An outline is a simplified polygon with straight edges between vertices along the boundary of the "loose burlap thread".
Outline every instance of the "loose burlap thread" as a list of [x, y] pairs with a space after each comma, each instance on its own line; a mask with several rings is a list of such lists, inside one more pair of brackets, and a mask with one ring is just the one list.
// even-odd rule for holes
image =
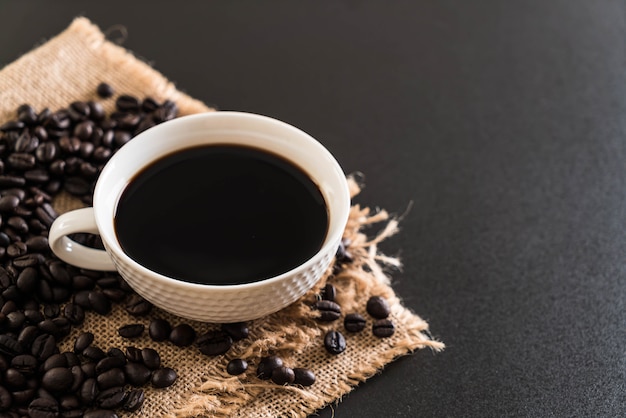
[[[213, 357], [204, 356], [194, 346], [182, 348], [167, 342], [155, 342], [145, 335], [132, 341], [118, 336], [118, 327], [128, 323], [142, 323], [147, 326], [152, 318], [165, 318], [173, 325], [188, 323], [199, 332], [215, 329], [217, 325], [190, 321], [157, 309], [145, 318], [132, 317], [118, 304], [107, 317], [88, 312], [85, 323], [61, 343], [61, 350], [71, 350], [76, 336], [85, 330], [95, 334], [94, 344], [104, 349], [129, 346], [154, 348], [161, 354], [162, 365], [177, 369], [179, 379], [168, 389], [146, 388], [146, 400], [140, 412], [123, 416], [178, 417], [202, 416], [221, 417], [303, 417], [340, 398], [399, 356], [427, 347], [437, 351], [444, 349], [443, 344], [428, 337], [428, 324], [402, 305], [392, 288], [384, 266], [399, 267], [399, 260], [379, 254], [377, 244], [398, 231], [398, 222], [383, 211], [374, 211], [354, 204], [343, 236], [351, 242], [349, 249], [354, 260], [335, 275], [330, 268], [318, 284], [297, 302], [279, 312], [251, 322], [249, 338], [237, 342], [226, 355]], [[95, 94], [97, 84], [102, 81], [110, 83], [118, 92], [143, 97], [150, 96], [160, 101], [168, 99], [177, 103], [181, 115], [211, 111], [210, 107], [180, 91], [160, 73], [125, 49], [106, 40], [102, 32], [86, 18], [77, 18], [60, 34], [0, 70], [0, 123], [14, 118], [17, 106], [27, 102], [39, 110], [48, 107], [55, 110], [77, 100], [98, 100]], [[278, 354], [290, 367], [307, 367], [315, 372], [317, 380], [313, 386], [305, 388], [293, 385], [281, 386], [256, 378], [255, 370], [260, 358], [269, 354]], [[317, 313], [310, 308], [326, 283], [331, 283], [337, 288], [337, 300], [344, 313], [358, 312], [368, 319], [367, 328], [359, 333], [346, 333], [341, 322], [323, 323], [315, 320]], [[383, 296], [389, 302], [396, 331], [392, 337], [382, 339], [372, 336], [372, 319], [365, 311], [366, 302], [371, 295]], [[324, 333], [335, 328], [346, 335], [347, 350], [339, 355], [330, 355], [323, 347]], [[245, 358], [251, 367], [241, 376], [228, 376], [225, 365], [233, 358]], [[83, 205], [67, 195], [61, 194], [55, 198], [55, 207], [61, 213]], [[371, 224], [384, 225], [373, 239], [365, 233]], [[349, 177], [352, 197], [359, 193], [358, 183]], [[113, 110], [114, 100], [101, 100], [107, 111]]]

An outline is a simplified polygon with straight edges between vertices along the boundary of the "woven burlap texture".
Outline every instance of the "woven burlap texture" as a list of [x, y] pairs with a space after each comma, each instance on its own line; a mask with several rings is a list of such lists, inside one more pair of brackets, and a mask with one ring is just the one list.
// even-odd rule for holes
[[[145, 318], [130, 317], [121, 306], [115, 306], [110, 316], [103, 317], [91, 312], [82, 327], [76, 329], [62, 344], [62, 349], [71, 350], [75, 336], [87, 330], [95, 334], [95, 344], [104, 349], [129, 346], [154, 348], [160, 353], [163, 365], [176, 369], [180, 378], [168, 389], [146, 388], [146, 401], [141, 411], [127, 416], [172, 417], [202, 416], [221, 417], [303, 417], [340, 398], [396, 358], [426, 346], [436, 351], [443, 349], [443, 344], [426, 337], [427, 323], [403, 306], [391, 287], [383, 266], [399, 267], [398, 260], [378, 254], [377, 243], [397, 232], [398, 224], [383, 211], [374, 212], [354, 204], [344, 236], [351, 241], [349, 249], [355, 261], [333, 276], [330, 269], [320, 282], [299, 301], [279, 312], [250, 323], [250, 338], [237, 342], [225, 356], [207, 357], [193, 347], [179, 348], [168, 342], [156, 343], [146, 336], [133, 340], [122, 340], [117, 331], [122, 324], [139, 322], [147, 325], [152, 318], [165, 318], [173, 325], [188, 323], [200, 332], [216, 328], [216, 324], [205, 324], [182, 319], [157, 309]], [[39, 110], [45, 107], [55, 110], [77, 100], [98, 100], [95, 94], [97, 84], [102, 81], [110, 83], [117, 91], [143, 97], [150, 96], [160, 101], [167, 99], [177, 102], [181, 115], [211, 111], [209, 107], [181, 92], [161, 74], [123, 48], [106, 40], [102, 32], [87, 19], [82, 17], [74, 20], [65, 31], [0, 70], [0, 123], [13, 118], [18, 104], [29, 103]], [[312, 387], [282, 386], [257, 379], [254, 372], [261, 356], [279, 354], [288, 366], [311, 368], [318, 379]], [[363, 332], [352, 334], [345, 331], [341, 320], [329, 324], [315, 321], [316, 313], [311, 308], [321, 289], [328, 281], [337, 288], [337, 300], [344, 313], [357, 312], [368, 318], [368, 325]], [[391, 338], [380, 339], [373, 336], [371, 330], [372, 320], [365, 311], [366, 300], [373, 295], [381, 295], [389, 301], [396, 330]], [[323, 335], [333, 328], [346, 334], [347, 350], [336, 356], [328, 354], [323, 347]], [[245, 358], [250, 366], [245, 374], [235, 377], [226, 374], [226, 365], [232, 358]], [[83, 205], [65, 195], [55, 197], [55, 205], [60, 213]], [[373, 239], [364, 234], [374, 222], [384, 226]], [[113, 99], [101, 101], [108, 112], [113, 109]], [[350, 178], [352, 196], [359, 192], [358, 184]]]

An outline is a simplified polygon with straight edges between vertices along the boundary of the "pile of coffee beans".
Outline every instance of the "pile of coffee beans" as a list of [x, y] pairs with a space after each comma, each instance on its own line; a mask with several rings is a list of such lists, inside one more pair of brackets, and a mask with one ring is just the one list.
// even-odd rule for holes
[[[156, 387], [169, 387], [177, 378], [174, 370], [155, 365], [154, 354], [130, 358], [119, 349], [113, 348], [107, 352], [91, 345], [93, 336], [86, 333], [77, 338], [75, 352], [60, 352], [59, 344], [70, 332], [72, 327], [83, 324], [87, 310], [102, 315], [109, 315], [113, 303], [123, 303], [129, 313], [136, 316], [147, 315], [153, 306], [135, 293], [118, 275], [91, 271], [67, 265], [52, 254], [48, 245], [48, 231], [57, 214], [52, 206], [52, 197], [63, 190], [90, 204], [95, 183], [105, 163], [123, 145], [141, 131], [177, 116], [177, 107], [171, 100], [160, 103], [150, 97], [141, 99], [128, 95], [121, 95], [114, 99], [116, 111], [107, 116], [100, 101], [74, 101], [67, 108], [38, 110], [27, 104], [18, 107], [15, 119], [0, 125], [0, 383], [0, 415], [10, 417], [115, 417], [115, 409], [138, 410], [144, 401], [142, 389], [124, 389], [129, 385], [138, 387], [147, 382], [145, 368], [150, 371], [148, 380]], [[103, 248], [97, 236], [89, 234], [74, 234], [75, 240], [89, 246]], [[103, 82], [96, 91], [102, 99], [114, 97], [114, 90]], [[126, 326], [123, 333], [130, 336], [140, 332], [137, 326]]]

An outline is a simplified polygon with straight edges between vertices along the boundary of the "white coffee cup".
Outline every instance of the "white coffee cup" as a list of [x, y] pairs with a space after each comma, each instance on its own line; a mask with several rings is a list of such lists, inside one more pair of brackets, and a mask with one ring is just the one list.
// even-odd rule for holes
[[[93, 198], [93, 207], [75, 210], [59, 216], [51, 226], [49, 240], [52, 251], [61, 259], [75, 266], [94, 270], [117, 271], [136, 292], [156, 306], [182, 317], [200, 321], [224, 323], [256, 319], [277, 311], [293, 303], [315, 285], [330, 265], [336, 252], [346, 225], [350, 208], [350, 198], [345, 175], [335, 158], [320, 143], [304, 132], [288, 124], [268, 117], [248, 113], [220, 111], [181, 117], [158, 125], [143, 132], [121, 148], [107, 163], [97, 181]], [[123, 191], [136, 174], [159, 158], [176, 151], [213, 143], [252, 146], [280, 155], [303, 169], [318, 186], [325, 200], [329, 217], [328, 231], [321, 249], [303, 264], [283, 274], [256, 282], [233, 285], [210, 285], [191, 283], [164, 276], [136, 262], [123, 251], [115, 233], [114, 218], [118, 202]], [[75, 233], [91, 233], [100, 235], [106, 251], [86, 247], [67, 237]]]

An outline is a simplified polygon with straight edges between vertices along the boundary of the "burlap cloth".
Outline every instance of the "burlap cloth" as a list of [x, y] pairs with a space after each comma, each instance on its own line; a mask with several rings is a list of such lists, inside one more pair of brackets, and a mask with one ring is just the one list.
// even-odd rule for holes
[[[352, 241], [349, 249], [355, 261], [337, 275], [326, 274], [319, 284], [300, 300], [282, 311], [250, 323], [250, 338], [237, 342], [225, 356], [206, 357], [194, 347], [180, 348], [168, 342], [158, 343], [145, 336], [133, 341], [121, 339], [116, 331], [122, 324], [140, 322], [148, 325], [151, 318], [163, 317], [173, 324], [189, 323], [200, 332], [217, 327], [212, 324], [195, 323], [155, 309], [147, 318], [133, 318], [120, 306], [116, 306], [110, 316], [104, 317], [89, 312], [83, 326], [74, 330], [62, 345], [62, 349], [72, 349], [75, 335], [88, 330], [95, 334], [95, 344], [102, 348], [134, 346], [154, 348], [160, 353], [163, 365], [176, 369], [180, 378], [167, 390], [146, 387], [146, 401], [139, 412], [128, 416], [169, 417], [178, 416], [247, 417], [303, 417], [340, 398], [399, 356], [427, 347], [437, 351], [443, 349], [443, 344], [428, 337], [428, 324], [403, 306], [391, 287], [383, 266], [399, 267], [398, 260], [378, 254], [377, 244], [397, 231], [397, 223], [383, 211], [374, 212], [354, 204], [344, 236]], [[151, 96], [160, 101], [170, 99], [178, 104], [181, 115], [210, 111], [209, 107], [181, 92], [162, 75], [121, 47], [106, 40], [102, 32], [85, 18], [76, 18], [66, 30], [0, 70], [0, 124], [15, 117], [16, 106], [27, 102], [37, 109], [66, 107], [71, 101], [98, 99], [95, 94], [97, 84], [105, 80], [119, 92], [141, 97]], [[317, 322], [311, 306], [320, 290], [328, 280], [337, 287], [337, 300], [344, 313], [358, 312], [368, 318], [368, 325], [364, 331], [354, 334], [345, 332], [341, 320], [328, 324]], [[270, 353], [279, 354], [288, 366], [309, 368], [315, 372], [318, 381], [311, 387], [281, 386], [256, 378], [255, 371], [259, 358]], [[391, 338], [381, 339], [372, 336], [371, 321], [365, 310], [365, 304], [370, 295], [381, 295], [390, 302], [396, 332]], [[323, 337], [326, 331], [335, 328], [346, 334], [347, 351], [335, 356], [328, 354], [323, 347]], [[250, 367], [245, 375], [232, 378], [225, 370], [229, 360], [237, 357], [247, 359]], [[55, 199], [56, 208], [61, 212], [83, 205], [62, 194]], [[382, 231], [372, 238], [363, 233], [373, 223], [380, 223]], [[100, 100], [108, 111], [112, 111], [114, 99]], [[351, 180], [352, 194], [358, 194], [357, 182]]]

